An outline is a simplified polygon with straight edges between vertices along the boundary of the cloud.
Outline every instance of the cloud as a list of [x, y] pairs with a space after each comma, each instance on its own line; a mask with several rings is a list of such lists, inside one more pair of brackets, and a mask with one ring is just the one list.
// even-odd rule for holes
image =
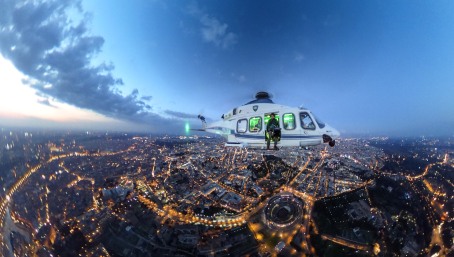
[[174, 111], [168, 110], [163, 111], [168, 115], [169, 115], [176, 118], [185, 119], [189, 118], [190, 119], [198, 119], [198, 115], [185, 113], [181, 112]]
[[152, 96], [143, 96], [142, 95], [141, 100], [147, 101], [150, 101], [152, 98]]
[[192, 15], [198, 19], [201, 24], [201, 30], [200, 28], [202, 38], [205, 42], [212, 43], [218, 47], [225, 49], [230, 48], [238, 42], [238, 37], [235, 33], [228, 31], [228, 25], [219, 21], [219, 20], [205, 13], [195, 4], [193, 4], [188, 7], [188, 12]]
[[224, 49], [231, 47], [237, 43], [237, 36], [231, 32], [227, 32], [228, 24], [221, 24], [217, 19], [204, 15], [200, 20], [203, 26], [201, 30], [203, 38], [206, 42], [210, 42]]
[[[0, 54], [13, 62], [16, 68], [29, 77], [25, 82], [48, 97], [85, 109], [92, 110], [110, 117], [137, 122], [159, 121], [165, 124], [168, 120], [151, 112], [152, 107], [145, 102], [150, 100], [152, 96], [140, 96], [137, 88], [125, 96], [119, 88], [124, 82], [113, 75], [114, 65], [110, 63], [93, 64], [92, 60], [101, 50], [105, 40], [99, 36], [92, 35], [88, 28], [89, 15], [82, 10], [81, 0], [21, 1], [0, 0]], [[76, 13], [85, 17], [78, 23], [74, 23], [67, 12]], [[42, 105], [50, 102], [42, 100]]]
[[58, 107], [50, 103], [49, 99], [45, 98], [47, 99], [40, 99], [36, 100], [38, 101], [38, 103], [51, 107], [56, 108], [58, 108]]

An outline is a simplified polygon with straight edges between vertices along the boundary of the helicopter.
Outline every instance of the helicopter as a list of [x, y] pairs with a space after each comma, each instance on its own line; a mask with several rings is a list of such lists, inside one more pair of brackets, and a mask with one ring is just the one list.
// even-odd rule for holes
[[199, 131], [203, 131], [224, 136], [227, 140], [225, 146], [235, 147], [258, 148], [265, 148], [267, 134], [266, 127], [271, 115], [273, 113], [279, 124], [280, 134], [278, 141], [278, 147], [305, 147], [318, 145], [324, 143], [328, 143], [332, 148], [335, 144], [335, 140], [341, 135], [337, 130], [318, 119], [310, 110], [302, 107], [297, 108], [276, 104], [271, 100], [271, 95], [267, 92], [262, 91], [255, 94], [255, 99], [241, 106], [234, 108], [221, 116], [221, 120], [208, 124], [202, 115], [197, 116], [202, 122], [202, 129], [193, 129]]

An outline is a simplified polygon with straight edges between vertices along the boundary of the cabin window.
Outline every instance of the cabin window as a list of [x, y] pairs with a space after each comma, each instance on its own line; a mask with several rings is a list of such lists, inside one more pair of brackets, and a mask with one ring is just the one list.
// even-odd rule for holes
[[258, 116], [257, 117], [253, 117], [249, 119], [249, 131], [252, 132], [257, 132], [261, 131], [262, 127], [262, 118]]
[[283, 125], [284, 129], [288, 130], [292, 130], [296, 128], [295, 117], [296, 116], [292, 113], [285, 113], [287, 114], [283, 114]]
[[[265, 128], [266, 126], [267, 125], [269, 120], [270, 120], [270, 115], [271, 113], [267, 114], [265, 114], [264, 118], [265, 124]], [[275, 118], [279, 123], [279, 115], [275, 114]]]
[[245, 133], [247, 130], [247, 123], [248, 123], [247, 119], [240, 119], [239, 121], [238, 119], [237, 126], [237, 132], [240, 133]]
[[309, 114], [310, 113], [305, 112], [301, 112], [300, 114], [301, 126], [303, 129], [315, 130], [316, 128], [314, 123], [312, 119]]

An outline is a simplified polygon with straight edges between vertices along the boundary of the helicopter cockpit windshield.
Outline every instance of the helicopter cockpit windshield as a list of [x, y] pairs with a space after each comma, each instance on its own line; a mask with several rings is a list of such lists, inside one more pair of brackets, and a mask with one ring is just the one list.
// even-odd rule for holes
[[325, 123], [318, 118], [317, 116], [312, 113], [312, 114], [315, 119], [317, 124], [318, 124], [319, 128], [323, 128], [325, 127]]

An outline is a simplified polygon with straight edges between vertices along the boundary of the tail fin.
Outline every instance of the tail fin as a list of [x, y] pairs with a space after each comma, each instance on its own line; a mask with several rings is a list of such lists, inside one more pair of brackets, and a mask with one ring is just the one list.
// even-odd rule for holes
[[204, 116], [200, 115], [198, 115], [198, 117], [202, 122], [202, 128], [204, 132], [206, 128], [206, 124], [207, 124]]

